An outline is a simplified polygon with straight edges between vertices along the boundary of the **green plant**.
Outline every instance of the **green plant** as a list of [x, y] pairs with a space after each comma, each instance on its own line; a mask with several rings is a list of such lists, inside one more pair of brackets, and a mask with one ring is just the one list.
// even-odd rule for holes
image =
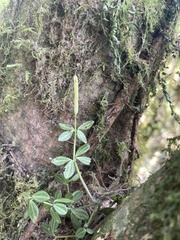
[[[42, 226], [45, 233], [50, 236], [54, 236], [55, 239], [59, 238], [72, 237], [78, 239], [82, 239], [86, 233], [92, 234], [93, 232], [89, 227], [89, 225], [92, 221], [92, 217], [94, 214], [94, 212], [90, 218], [84, 207], [75, 207], [76, 203], [83, 197], [83, 191], [79, 190], [72, 192], [70, 191], [69, 182], [76, 182], [79, 178], [81, 182], [89, 197], [94, 204], [96, 201], [91, 194], [83, 178], [78, 166], [78, 161], [85, 165], [90, 165], [91, 159], [83, 155], [89, 150], [90, 146], [87, 142], [87, 138], [83, 132], [84, 131], [92, 127], [94, 121], [88, 121], [77, 127], [78, 101], [78, 80], [77, 76], [74, 76], [74, 126], [62, 123], [58, 124], [63, 131], [59, 136], [58, 141], [63, 142], [68, 141], [74, 135], [73, 153], [71, 158], [64, 156], [59, 156], [53, 159], [52, 158], [52, 163], [57, 166], [64, 166], [65, 168], [63, 174], [55, 173], [55, 180], [67, 187], [67, 191], [64, 197], [61, 191], [56, 191], [52, 197], [45, 191], [41, 190], [31, 195], [31, 194], [27, 192], [23, 192], [19, 197], [19, 201], [24, 202], [27, 207], [25, 214], [26, 217], [30, 217], [33, 222], [35, 222], [38, 220], [39, 210], [39, 204], [43, 204], [46, 209], [50, 212], [51, 219], [49, 224], [43, 224]], [[66, 217], [70, 218], [70, 219], [75, 230], [76, 230], [74, 235], [62, 236], [55, 236], [55, 231], [58, 227], [62, 220], [61, 219]], [[77, 139], [78, 139], [84, 144], [77, 149]]]

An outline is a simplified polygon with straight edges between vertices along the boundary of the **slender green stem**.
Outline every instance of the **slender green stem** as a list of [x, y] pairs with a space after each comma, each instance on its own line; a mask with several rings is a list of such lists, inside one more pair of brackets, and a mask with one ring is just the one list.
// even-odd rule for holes
[[74, 238], [76, 236], [74, 235], [66, 235], [62, 236], [55, 236], [55, 239], [59, 239], [64, 238], [64, 239], [69, 238]]
[[71, 193], [70, 192], [69, 184], [66, 185], [67, 189], [67, 193]]
[[51, 206], [54, 205], [48, 202], [43, 202], [43, 204]]
[[96, 204], [94, 209], [88, 221], [84, 226], [86, 228], [90, 227], [89, 226], [94, 220], [99, 212], [100, 208], [100, 202]]
[[94, 198], [91, 194], [85, 182], [84, 183], [84, 178], [83, 180], [80, 170], [79, 172], [79, 168], [76, 162], [74, 163], [75, 165], [75, 167], [80, 180], [84, 188], [92, 201], [92, 202], [96, 203], [97, 202], [95, 198], [94, 200]]
[[76, 160], [76, 149], [77, 133], [77, 116], [78, 115], [74, 114], [74, 130], [75, 128], [74, 139], [73, 154], [73, 158], [76, 171], [82, 184], [91, 200], [96, 203], [97, 202], [93, 197], [90, 192], [85, 182], [84, 183], [84, 179], [83, 179], [77, 163]]

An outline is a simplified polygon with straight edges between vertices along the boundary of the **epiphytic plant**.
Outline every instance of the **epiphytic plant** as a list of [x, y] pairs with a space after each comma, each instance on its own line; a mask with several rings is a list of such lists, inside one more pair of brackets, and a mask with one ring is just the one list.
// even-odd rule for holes
[[[72, 192], [70, 190], [69, 183], [76, 181], [80, 179], [81, 182], [92, 202], [96, 202], [89, 190], [83, 178], [78, 166], [78, 161], [85, 165], [90, 165], [91, 159], [83, 155], [89, 150], [90, 146], [87, 142], [87, 138], [83, 132], [84, 131], [92, 127], [94, 121], [88, 121], [77, 127], [78, 101], [78, 80], [77, 76], [74, 76], [74, 126], [62, 123], [58, 124], [63, 131], [59, 136], [58, 141], [63, 142], [68, 141], [72, 137], [74, 137], [73, 149], [72, 158], [64, 156], [59, 156], [53, 159], [52, 158], [52, 163], [57, 166], [64, 166], [65, 168], [63, 174], [55, 173], [55, 180], [67, 187], [67, 192], [64, 198], [61, 191], [56, 191], [52, 197], [45, 191], [38, 191], [32, 195], [27, 192], [23, 192], [19, 197], [19, 201], [24, 202], [27, 207], [25, 215], [28, 217], [30, 217], [33, 222], [37, 221], [39, 213], [39, 204], [43, 204], [46, 209], [50, 212], [51, 218], [50, 223], [42, 225], [43, 229], [47, 235], [53, 236], [55, 239], [68, 237], [71, 238], [82, 239], [86, 233], [92, 234], [93, 232], [89, 227], [93, 217], [90, 217], [84, 207], [75, 207], [77, 201], [81, 199], [83, 195], [83, 191], [79, 190]], [[58, 227], [63, 217], [69, 217], [75, 230], [75, 234], [66, 236], [56, 236], [55, 231]], [[77, 149], [77, 139], [78, 139], [84, 144]]]

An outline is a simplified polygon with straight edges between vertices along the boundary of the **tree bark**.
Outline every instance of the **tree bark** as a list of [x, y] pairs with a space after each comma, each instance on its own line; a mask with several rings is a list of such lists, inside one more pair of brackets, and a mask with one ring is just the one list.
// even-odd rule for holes
[[179, 193], [180, 189], [180, 179], [179, 175], [180, 167], [179, 162], [180, 152], [177, 152], [167, 163], [164, 167], [154, 174], [150, 176], [147, 182], [125, 199], [121, 205], [98, 226], [96, 228], [95, 233], [91, 240], [114, 240], [123, 239], [121, 240], [132, 239], [136, 240], [143, 239], [151, 239], [155, 240], [162, 239], [166, 239], [170, 240], [175, 239], [179, 239], [180, 235], [179, 227], [180, 225], [179, 215], [180, 209]]

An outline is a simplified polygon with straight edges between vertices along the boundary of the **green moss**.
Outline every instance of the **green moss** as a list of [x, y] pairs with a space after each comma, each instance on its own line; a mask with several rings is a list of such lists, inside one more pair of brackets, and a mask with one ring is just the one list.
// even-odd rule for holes
[[[168, 240], [172, 240], [179, 239], [180, 235], [179, 212], [180, 214], [180, 203], [179, 199], [180, 195], [180, 175], [179, 177], [180, 166], [179, 164], [180, 152], [178, 152], [169, 160], [168, 165], [164, 170], [165, 172], [167, 168], [167, 170], [165, 179], [161, 180], [161, 177], [157, 178], [157, 180], [154, 191], [151, 193], [149, 190], [149, 194], [145, 194], [145, 199], [142, 205], [146, 209], [144, 214], [137, 224], [137, 226], [141, 226], [143, 223], [146, 227], [146, 232], [148, 232], [154, 240], [159, 239]], [[144, 231], [142, 226], [139, 231]], [[160, 185], [158, 181], [162, 182], [160, 183]]]

